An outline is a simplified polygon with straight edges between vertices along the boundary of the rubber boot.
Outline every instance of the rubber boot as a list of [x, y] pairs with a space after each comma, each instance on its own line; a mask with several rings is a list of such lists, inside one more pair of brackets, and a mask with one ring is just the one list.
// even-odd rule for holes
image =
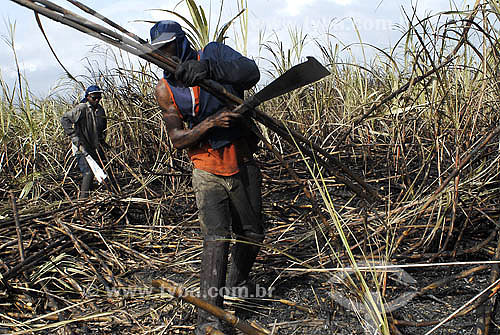
[[[228, 238], [221, 236], [205, 236], [201, 262], [200, 281], [200, 298], [205, 301], [218, 307], [223, 308], [223, 300], [224, 296], [220, 289], [224, 287], [225, 283], [227, 269], [228, 255], [228, 242], [222, 240]], [[198, 311], [198, 324], [195, 331], [196, 335], [206, 334], [206, 327], [210, 326], [220, 330], [222, 325], [219, 319], [207, 312], [199, 308]]]
[[[248, 277], [260, 249], [260, 244], [265, 236], [256, 234], [246, 234], [246, 237], [240, 238], [238, 239], [247, 242], [236, 242], [231, 251], [231, 263], [227, 280], [227, 287], [231, 288], [249, 285], [248, 284]], [[251, 290], [252, 286], [247, 288]]]
[[93, 177], [94, 177], [92, 172], [88, 172], [90, 173], [84, 173], [83, 175], [81, 187], [79, 197], [79, 199], [84, 199], [88, 198], [90, 192], [91, 184], [92, 186]]

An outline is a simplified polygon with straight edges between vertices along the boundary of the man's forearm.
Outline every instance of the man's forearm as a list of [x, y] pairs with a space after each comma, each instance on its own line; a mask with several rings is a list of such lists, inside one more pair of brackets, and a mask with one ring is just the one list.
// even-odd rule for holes
[[208, 118], [203, 121], [191, 129], [173, 129], [168, 132], [171, 140], [175, 148], [180, 149], [185, 149], [197, 145], [202, 139], [207, 132], [214, 127], [214, 123], [211, 118]]

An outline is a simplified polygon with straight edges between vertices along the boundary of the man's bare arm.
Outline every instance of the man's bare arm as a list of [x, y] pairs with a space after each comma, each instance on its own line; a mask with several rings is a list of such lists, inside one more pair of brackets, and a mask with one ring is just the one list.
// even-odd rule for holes
[[163, 81], [161, 81], [157, 84], [155, 93], [157, 101], [163, 112], [163, 119], [166, 124], [168, 136], [169, 136], [175, 148], [180, 149], [188, 148], [198, 144], [206, 133], [213, 128], [217, 127], [228, 128], [232, 126], [242, 118], [240, 114], [225, 110], [217, 113], [207, 118], [195, 126], [191, 129], [185, 129], [177, 110], [172, 101], [168, 90]]

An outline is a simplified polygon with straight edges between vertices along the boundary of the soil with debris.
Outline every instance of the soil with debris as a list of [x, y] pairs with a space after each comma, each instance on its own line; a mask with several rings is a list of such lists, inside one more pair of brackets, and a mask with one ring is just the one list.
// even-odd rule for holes
[[[179, 191], [159, 198], [149, 195], [128, 197], [104, 196], [101, 188], [87, 204], [63, 204], [44, 214], [28, 204], [20, 204], [20, 215], [26, 256], [39, 255], [40, 259], [32, 263], [24, 261], [18, 269], [19, 258], [13, 222], [7, 219], [0, 222], [3, 239], [0, 244], [1, 264], [8, 276], [0, 298], [0, 334], [48, 333], [69, 334], [192, 334], [196, 320], [196, 308], [191, 304], [152, 290], [152, 279], [170, 279], [196, 294], [201, 246], [195, 201], [189, 186], [189, 179], [184, 177], [168, 177], [170, 182], [184, 185]], [[375, 334], [374, 323], [367, 308], [360, 300], [360, 281], [350, 272], [352, 280], [342, 271], [320, 272], [326, 268], [334, 268], [350, 264], [338, 236], [324, 230], [328, 243], [322, 235], [320, 221], [311, 211], [311, 207], [293, 181], [279, 177], [276, 163], [262, 164], [264, 176], [264, 213], [267, 226], [266, 240], [252, 272], [252, 281], [272, 293], [262, 298], [240, 299], [227, 297], [225, 308], [256, 326], [268, 329], [270, 334]], [[383, 293], [391, 334], [426, 334], [439, 322], [470, 302], [490, 284], [491, 266], [417, 295], [428, 284], [480, 266], [482, 262], [491, 260], [496, 250], [495, 225], [485, 220], [457, 220], [457, 230], [453, 232], [445, 256], [433, 257], [440, 249], [440, 241], [410, 251], [426, 234], [408, 236], [393, 255], [392, 263], [402, 264], [452, 262], [472, 262], [468, 265], [413, 267], [388, 272], [378, 289], [369, 281], [370, 291]], [[364, 220], [355, 212], [348, 227], [359, 243], [352, 250], [361, 266], [364, 254], [371, 250], [374, 254], [385, 255], [376, 242], [362, 240], [370, 227], [363, 227]], [[477, 308], [465, 315], [454, 318], [440, 326], [433, 334], [475, 334], [479, 317]], [[358, 205], [342, 187], [332, 184], [331, 196], [337, 210], [347, 219]], [[489, 334], [499, 334], [500, 313], [496, 311], [492, 318]], [[61, 245], [48, 250], [48, 243], [62, 237]], [[437, 231], [435, 240], [446, 238], [446, 232]], [[74, 196], [74, 190], [68, 189], [68, 194]], [[421, 326], [433, 320], [433, 325]]]

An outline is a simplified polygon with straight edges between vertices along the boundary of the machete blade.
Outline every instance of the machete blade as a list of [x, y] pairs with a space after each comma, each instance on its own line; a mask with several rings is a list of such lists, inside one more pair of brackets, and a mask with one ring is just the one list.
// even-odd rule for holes
[[307, 61], [292, 67], [257, 93], [248, 99], [248, 100], [245, 104], [255, 107], [261, 103], [296, 89], [317, 81], [330, 74], [330, 72], [320, 63], [313, 57], [307, 57]]

